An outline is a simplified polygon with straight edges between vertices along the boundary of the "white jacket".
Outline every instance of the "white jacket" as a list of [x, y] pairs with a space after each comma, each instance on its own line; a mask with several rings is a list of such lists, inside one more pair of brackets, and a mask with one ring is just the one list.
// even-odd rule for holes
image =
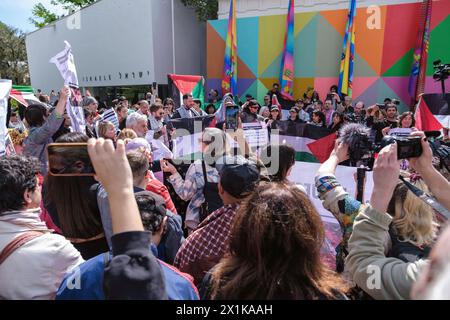
[[40, 208], [32, 210], [0, 213], [0, 252], [16, 237], [25, 232], [32, 231], [43, 231], [43, 235], [30, 241], [12, 253], [0, 266], [0, 299], [54, 299], [58, 288], [66, 273], [83, 262], [81, 255], [68, 240], [59, 235], [53, 234], [39, 218]]

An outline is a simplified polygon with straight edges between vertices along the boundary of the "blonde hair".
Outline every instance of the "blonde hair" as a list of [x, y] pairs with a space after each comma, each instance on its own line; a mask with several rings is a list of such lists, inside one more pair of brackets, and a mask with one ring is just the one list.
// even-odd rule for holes
[[107, 132], [108, 128], [115, 128], [114, 124], [112, 122], [108, 121], [103, 121], [99, 123], [98, 128], [98, 136], [101, 138], [105, 138], [106, 130]]
[[134, 130], [127, 128], [125, 128], [118, 134], [117, 139], [126, 140], [126, 139], [130, 139], [130, 140], [134, 139], [138, 137]]
[[[433, 209], [416, 196], [401, 182], [399, 182], [395, 189], [387, 212], [393, 216], [393, 228], [397, 233], [401, 241], [409, 242], [417, 246], [431, 245], [435, 240], [437, 236], [437, 225]], [[413, 183], [415, 186], [427, 193], [430, 193], [428, 188], [422, 179]]]

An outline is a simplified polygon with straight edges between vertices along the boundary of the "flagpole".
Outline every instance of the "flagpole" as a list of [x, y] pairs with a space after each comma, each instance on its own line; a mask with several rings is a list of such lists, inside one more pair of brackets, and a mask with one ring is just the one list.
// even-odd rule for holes
[[175, 45], [175, 28], [174, 9], [174, 0], [171, 0], [171, 7], [172, 15], [171, 13], [172, 27], [172, 44], [173, 48], [172, 52], [173, 64], [173, 74], [176, 74], [176, 64]]

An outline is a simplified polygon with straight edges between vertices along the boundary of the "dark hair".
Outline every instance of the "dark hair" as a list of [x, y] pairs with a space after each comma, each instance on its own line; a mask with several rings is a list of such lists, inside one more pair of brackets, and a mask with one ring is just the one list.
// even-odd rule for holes
[[174, 102], [172, 98], [166, 98], [165, 100], [164, 98], [163, 105], [165, 106], [169, 104], [175, 105], [174, 104]]
[[[281, 120], [281, 110], [280, 112], [279, 108], [271, 108], [270, 111], [269, 119], [277, 120]], [[272, 115], [272, 111], [274, 110], [278, 110], [278, 115], [276, 119], [273, 119]]]
[[[213, 104], [209, 104], [205, 109], [206, 113], [210, 114], [214, 114], [216, 111], [215, 105]], [[211, 113], [208, 112], [209, 108], [210, 110], [212, 107], [213, 112]]]
[[78, 132], [70, 132], [60, 137], [55, 141], [58, 143], [86, 143], [89, 139], [90, 138], [86, 135], [82, 133]]
[[94, 113], [88, 109], [87, 108], [83, 108], [84, 115], [85, 119], [86, 119], [91, 116], [94, 116]]
[[273, 83], [273, 86], [271, 87], [278, 86], [279, 87], [280, 86], [279, 83]]
[[397, 111], [398, 111], [397, 106], [395, 104], [389, 103], [386, 107], [386, 111], [391, 108], [395, 108], [396, 110]]
[[[91, 190], [92, 186], [97, 184], [93, 177], [59, 177], [46, 175], [45, 186], [44, 203], [46, 207], [54, 206], [57, 212], [58, 218], [63, 235], [69, 238], [80, 238], [84, 239], [91, 238], [98, 235], [103, 232], [103, 228], [95, 194]], [[85, 134], [73, 132], [64, 135], [58, 138], [57, 143], [80, 143], [87, 142], [88, 138]]]
[[37, 181], [36, 176], [40, 170], [40, 162], [35, 158], [30, 158], [18, 155], [14, 155], [6, 157], [0, 157], [0, 213], [10, 211], [20, 210], [24, 208], [26, 204], [24, 198], [24, 194], [27, 190], [33, 192], [34, 192], [37, 186]]
[[183, 100], [187, 100], [189, 97], [193, 97], [192, 96], [191, 94], [184, 94], [183, 96]]
[[270, 172], [269, 177], [271, 181], [281, 182], [287, 180], [287, 174], [290, 168], [295, 165], [295, 156], [296, 154], [295, 149], [288, 145], [268, 145], [262, 152], [263, 157], [267, 157], [264, 162], [265, 163], [269, 162], [269, 159], [272, 159], [274, 154], [278, 155], [278, 164], [275, 164], [270, 161], [265, 167], [271, 167], [275, 166], [279, 169], [275, 172]]
[[194, 101], [195, 103], [200, 105], [200, 109], [202, 107], [202, 103], [200, 99], [194, 99]]
[[399, 127], [402, 127], [402, 122], [407, 116], [411, 116], [412, 120], [412, 124], [411, 124], [410, 128], [415, 126], [415, 117], [413, 113], [409, 111], [402, 113], [402, 115], [400, 115], [399, 120]]
[[33, 104], [35, 105], [30, 105], [25, 111], [25, 119], [29, 126], [30, 127], [39, 127], [43, 125], [45, 121], [44, 117], [46, 116], [47, 112], [47, 111], [46, 107], [41, 104]]
[[337, 94], [338, 91], [338, 86], [336, 85], [332, 85], [330, 88], [330, 92], [334, 90]]
[[315, 115], [319, 117], [321, 124], [322, 122], [322, 127], [325, 127], [326, 125], [326, 119], [325, 115], [322, 111], [316, 110], [312, 112], [312, 115]]
[[153, 103], [150, 107], [150, 109], [149, 109], [151, 113], [156, 112], [161, 109], [163, 109], [163, 105], [159, 103]]
[[39, 101], [43, 103], [47, 103], [47, 99], [45, 95], [40, 95], [38, 99], [39, 99]]
[[159, 196], [155, 194], [151, 194], [150, 192], [143, 192], [135, 195], [135, 197], [140, 214], [144, 229], [153, 233], [160, 231], [163, 223], [164, 218], [166, 215], [165, 204], [163, 199]]
[[228, 252], [212, 272], [212, 298], [220, 300], [234, 299], [239, 300], [306, 299], [316, 299], [323, 298], [336, 299], [339, 291], [346, 289], [344, 282], [325, 266], [321, 260], [320, 253], [325, 237], [325, 231], [321, 218], [307, 196], [297, 186], [287, 183], [262, 183], [255, 190], [241, 205], [236, 214], [230, 235]]
[[120, 104], [118, 104], [116, 108], [117, 113], [118, 112], [122, 111], [122, 109], [123, 109], [127, 106]]
[[17, 116], [17, 112], [16, 111], [12, 111], [10, 116], [12, 117]]

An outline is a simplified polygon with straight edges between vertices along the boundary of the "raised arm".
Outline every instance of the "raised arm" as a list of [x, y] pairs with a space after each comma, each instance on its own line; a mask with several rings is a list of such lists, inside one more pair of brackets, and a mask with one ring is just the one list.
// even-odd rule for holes
[[97, 140], [91, 139], [88, 143], [88, 151], [98, 178], [108, 193], [114, 234], [112, 238], [113, 258], [105, 269], [104, 278], [105, 296], [110, 299], [153, 299], [158, 300], [167, 298], [164, 282], [161, 269], [155, 257], [149, 252], [150, 240], [150, 234], [144, 230], [134, 195], [131, 169], [125, 154], [125, 146], [122, 140], [117, 141], [117, 149], [114, 149], [112, 141], [101, 139]]
[[412, 135], [421, 137], [423, 139], [421, 141], [423, 152], [421, 156], [417, 158], [413, 158], [409, 159], [409, 163], [416, 171], [420, 173], [428, 187], [439, 202], [449, 210], [450, 210], [450, 182], [445, 179], [432, 165], [432, 151], [428, 143], [426, 142], [424, 132], [417, 131], [412, 133]]

